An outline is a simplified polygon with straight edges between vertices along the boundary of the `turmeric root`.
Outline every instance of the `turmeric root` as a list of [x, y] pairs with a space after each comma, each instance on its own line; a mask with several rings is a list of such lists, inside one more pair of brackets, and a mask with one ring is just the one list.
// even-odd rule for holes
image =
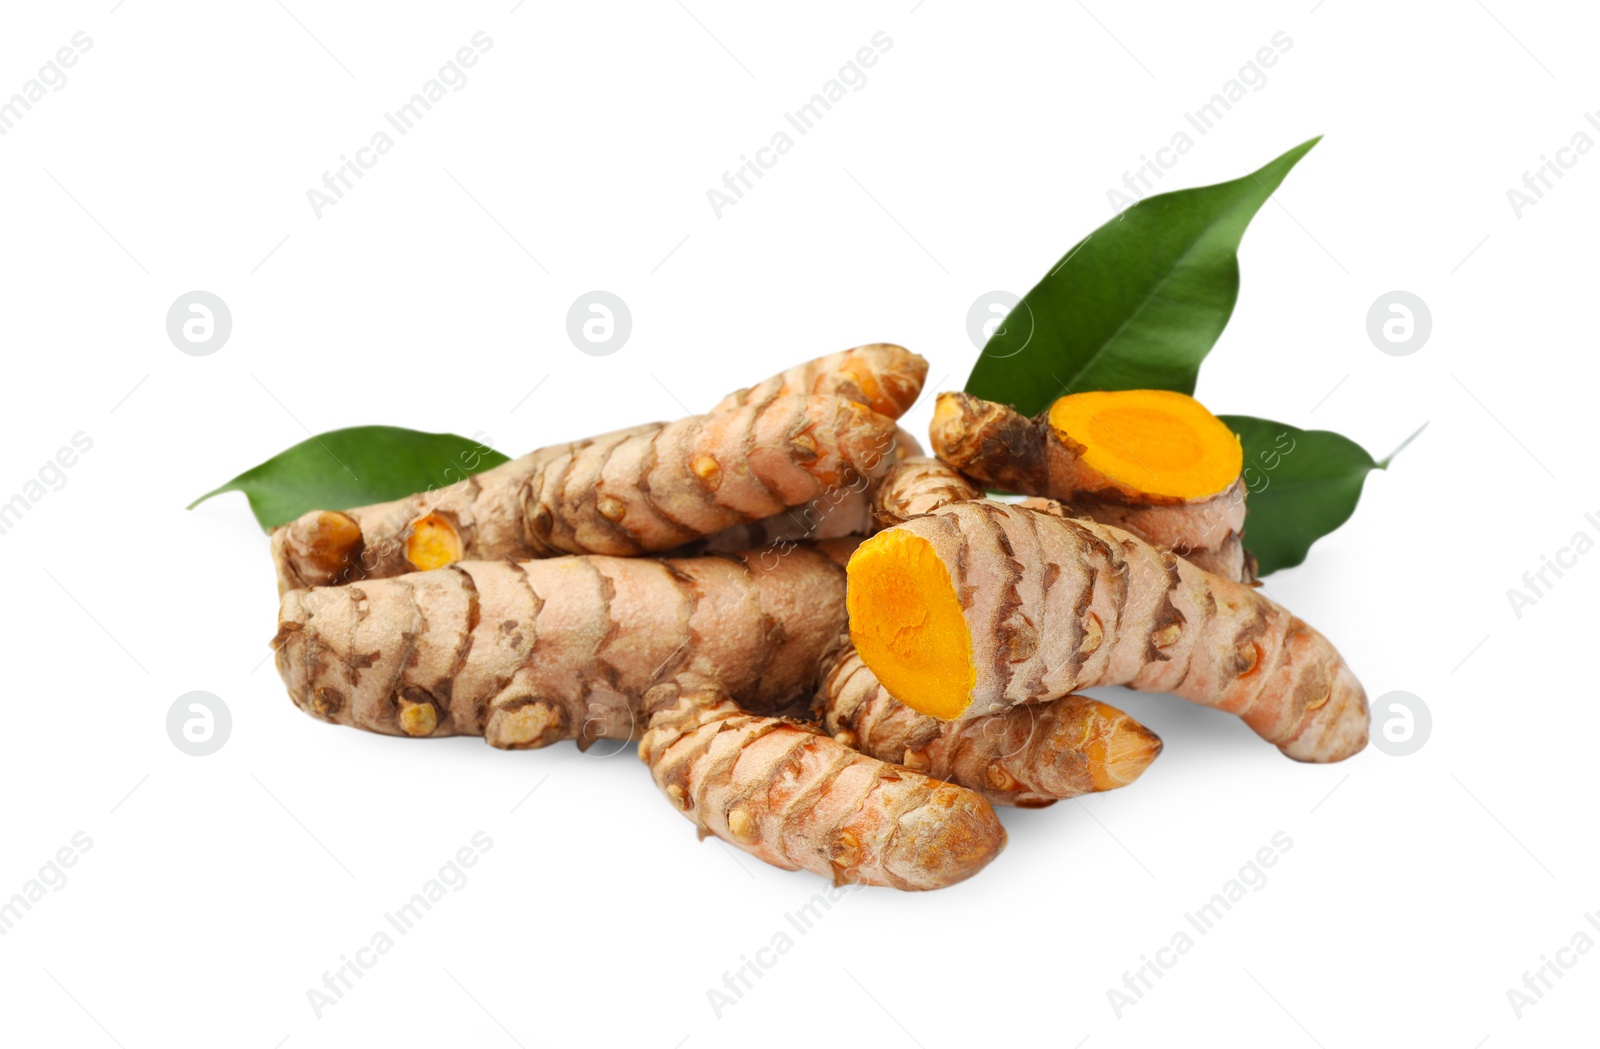
[[905, 706], [890, 695], [852, 647], [846, 646], [829, 658], [817, 700], [823, 729], [840, 742], [863, 753], [972, 788], [994, 804], [1036, 808], [1079, 795], [1123, 786], [1135, 780], [1162, 750], [1161, 739], [1133, 719], [1109, 705], [1081, 696], [1023, 705], [996, 714], [959, 721], [941, 721]]
[[1138, 390], [1071, 394], [1056, 401], [1047, 412], [1030, 421], [1009, 407], [961, 393], [941, 393], [929, 432], [934, 453], [983, 484], [1025, 495], [1050, 497], [1070, 504], [1077, 512], [1170, 549], [1211, 573], [1248, 582], [1249, 571], [1240, 536], [1245, 520], [1245, 486], [1241, 478], [1242, 450], [1238, 437], [1193, 398], [1172, 391]]
[[[996, 714], [955, 722], [941, 721], [903, 705], [886, 690], [851, 645], [836, 652], [826, 664], [817, 703], [824, 728], [842, 742], [871, 755], [972, 787], [994, 804], [1038, 808], [1088, 792], [1108, 790], [1134, 781], [1161, 751], [1161, 740], [1134, 719], [1106, 704], [1080, 696], [1027, 705]], [[952, 503], [981, 498], [982, 493], [943, 460], [923, 457], [899, 461], [874, 488], [874, 514], [879, 524], [888, 526]]]
[[767, 517], [862, 477], [875, 477], [887, 469], [894, 423], [856, 403], [832, 396], [783, 396], [704, 417], [625, 430], [586, 441], [539, 450], [442, 490], [345, 512], [313, 511], [272, 533], [272, 547], [282, 590], [387, 577], [444, 566], [458, 559], [543, 558], [566, 552], [624, 555], [667, 549], [742, 522]]
[[926, 359], [897, 345], [881, 343], [865, 345], [817, 358], [784, 371], [752, 387], [730, 394], [711, 410], [712, 414], [781, 396], [799, 394], [826, 394], [844, 397], [888, 418], [897, 419], [916, 401], [925, 380], [928, 366]]
[[810, 726], [744, 712], [716, 688], [674, 683], [654, 688], [645, 705], [656, 710], [638, 750], [661, 791], [699, 829], [785, 870], [807, 869], [836, 881], [921, 890], [940, 888], [969, 878], [994, 858], [1005, 845], [1005, 833], [989, 803], [972, 791], [891, 765], [851, 750]]
[[948, 503], [979, 498], [984, 494], [951, 466], [936, 458], [917, 456], [895, 463], [873, 489], [871, 508], [875, 523], [884, 526], [898, 523], [910, 517], [929, 512]]
[[632, 554], [659, 551], [805, 503], [856, 474], [876, 477], [891, 441], [883, 431], [919, 395], [928, 362], [891, 344], [871, 344], [809, 361], [726, 397], [705, 417], [634, 427], [587, 440], [545, 448], [442, 490], [348, 511], [316, 510], [274, 530], [271, 544], [281, 592], [437, 568], [461, 559], [531, 558], [566, 553]]
[[[892, 697], [851, 645], [829, 657], [816, 701], [824, 729], [844, 743], [877, 757], [972, 787], [994, 804], [1039, 808], [1080, 794], [1123, 786], [1137, 778], [1161, 751], [1161, 739], [1126, 714], [1088, 697], [1072, 696], [957, 722], [942, 721], [909, 708]], [[944, 461], [923, 457], [897, 462], [874, 489], [874, 515], [880, 525], [892, 525], [952, 503], [981, 498], [982, 493]]]
[[295, 705], [325, 720], [382, 733], [420, 736], [478, 734], [501, 749], [533, 748], [566, 739], [636, 739], [645, 719], [642, 700], [647, 690], [687, 672], [760, 712], [809, 705], [822, 658], [844, 635], [844, 573], [840, 564], [821, 549], [800, 546], [782, 557], [714, 556], [667, 560], [578, 555], [517, 563], [464, 561], [443, 569], [337, 587], [291, 591], [282, 598], [275, 648], [278, 667]]
[[[952, 501], [981, 497], [982, 493], [953, 468], [939, 460], [917, 454], [898, 457], [881, 478], [830, 490], [810, 503], [758, 521], [733, 527], [669, 551], [668, 556], [691, 556], [707, 553], [768, 549], [781, 552], [800, 542], [838, 539], [850, 536], [867, 536], [885, 526]], [[903, 430], [896, 443], [897, 454], [907, 447]]]
[[901, 463], [922, 454], [916, 439], [902, 427], [896, 430], [891, 457], [893, 462], [885, 476], [876, 480], [859, 476], [846, 485], [832, 487], [810, 502], [790, 508], [776, 515], [726, 529], [667, 551], [666, 556], [679, 557], [761, 550], [783, 551], [800, 542], [831, 540], [854, 535], [865, 536], [876, 530], [873, 495], [898, 474]]
[[862, 658], [895, 697], [917, 710], [946, 720], [988, 714], [1107, 683], [1167, 693], [1233, 713], [1292, 758], [1308, 761], [1339, 761], [1365, 747], [1369, 720], [1363, 690], [1344, 662], [1320, 634], [1249, 586], [1215, 576], [1116, 527], [980, 500], [952, 504], [879, 533], [860, 545], [849, 564], [848, 604], [851, 636]]

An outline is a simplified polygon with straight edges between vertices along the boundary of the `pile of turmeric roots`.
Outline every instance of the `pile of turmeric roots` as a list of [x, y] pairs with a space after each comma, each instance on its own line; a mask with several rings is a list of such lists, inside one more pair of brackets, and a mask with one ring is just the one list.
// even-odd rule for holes
[[[1192, 397], [1160, 390], [1069, 394], [1036, 419], [962, 393], [940, 394], [930, 435], [933, 457], [894, 422], [920, 396], [927, 362], [900, 347], [877, 343], [819, 358], [730, 395], [703, 415], [541, 449], [445, 488], [377, 506], [309, 512], [271, 534], [282, 599], [275, 660], [296, 706], [323, 720], [402, 737], [479, 735], [497, 749], [539, 748], [559, 741], [634, 740], [660, 791], [700, 830], [779, 867], [897, 889], [938, 889], [979, 872], [1006, 843], [993, 805], [1038, 806], [1131, 783], [1161, 751], [1160, 739], [1125, 713], [1074, 692], [1100, 684], [1163, 692], [1234, 713], [1293, 759], [1339, 761], [1365, 746], [1368, 722], [1363, 690], [1325, 638], [1251, 586], [1240, 441]], [[985, 489], [1015, 493], [1022, 501], [987, 499]]]

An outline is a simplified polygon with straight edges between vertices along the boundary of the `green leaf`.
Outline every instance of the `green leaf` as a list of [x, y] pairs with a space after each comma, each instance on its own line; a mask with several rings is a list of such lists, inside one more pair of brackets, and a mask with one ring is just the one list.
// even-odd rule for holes
[[1026, 415], [1037, 414], [1066, 392], [1160, 388], [1192, 394], [1200, 364], [1226, 325], [1237, 299], [1239, 283], [1237, 249], [1248, 223], [1298, 160], [1320, 140], [1315, 138], [1289, 151], [1256, 172], [1234, 181], [1149, 197], [1133, 205], [1078, 243], [1015, 307], [987, 343], [966, 384], [966, 393], [1013, 406]]
[[215, 495], [230, 491], [243, 491], [259, 524], [268, 531], [313, 509], [340, 509], [382, 502], [458, 482], [465, 477], [508, 461], [506, 456], [470, 438], [446, 433], [429, 433], [388, 426], [362, 426], [331, 431], [300, 442], [191, 502], [189, 510]]
[[1246, 416], [1224, 415], [1220, 419], [1240, 436], [1244, 453], [1244, 480], [1249, 492], [1244, 545], [1258, 559], [1260, 576], [1302, 563], [1313, 542], [1340, 527], [1353, 514], [1369, 471], [1387, 468], [1395, 455], [1420, 433], [1420, 429], [1383, 461], [1376, 461], [1356, 443], [1331, 431], [1303, 430], [1282, 423]]

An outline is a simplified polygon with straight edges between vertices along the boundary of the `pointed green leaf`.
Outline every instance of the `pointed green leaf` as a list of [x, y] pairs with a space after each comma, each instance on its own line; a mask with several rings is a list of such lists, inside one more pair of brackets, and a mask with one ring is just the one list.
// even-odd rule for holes
[[987, 343], [966, 384], [967, 393], [1014, 406], [1025, 415], [1036, 414], [1070, 391], [1158, 388], [1193, 393], [1199, 365], [1225, 327], [1236, 302], [1239, 284], [1237, 249], [1248, 223], [1298, 160], [1320, 140], [1315, 138], [1289, 151], [1256, 172], [1233, 181], [1149, 197], [1128, 208], [1080, 242], [1015, 307]]
[[340, 509], [382, 502], [458, 482], [465, 477], [508, 461], [506, 456], [470, 438], [446, 433], [429, 433], [388, 426], [363, 426], [332, 431], [304, 440], [191, 502], [190, 509], [213, 496], [230, 491], [242, 491], [262, 529], [269, 530], [314, 509]]
[[1416, 433], [1380, 463], [1354, 442], [1331, 431], [1303, 430], [1281, 423], [1246, 416], [1224, 415], [1219, 418], [1241, 437], [1244, 454], [1244, 480], [1248, 489], [1244, 545], [1257, 558], [1261, 575], [1302, 563], [1313, 542], [1341, 526], [1353, 514], [1369, 471], [1385, 468]]

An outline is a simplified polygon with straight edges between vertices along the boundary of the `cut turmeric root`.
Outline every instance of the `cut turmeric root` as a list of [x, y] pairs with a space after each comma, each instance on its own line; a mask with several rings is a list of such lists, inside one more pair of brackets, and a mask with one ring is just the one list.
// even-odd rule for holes
[[1252, 588], [1215, 575], [1117, 528], [985, 500], [951, 504], [880, 533], [860, 546], [849, 563], [848, 605], [851, 637], [862, 658], [892, 695], [916, 710], [945, 720], [987, 715], [1106, 683], [1164, 692], [1233, 713], [1290, 757], [1307, 761], [1340, 761], [1366, 746], [1368, 716], [1362, 687], [1324, 637]]
[[1212, 573], [1236, 580], [1248, 580], [1249, 571], [1240, 537], [1245, 517], [1242, 450], [1238, 437], [1193, 398], [1172, 391], [1134, 390], [1072, 394], [1059, 399], [1044, 413], [1031, 421], [1008, 407], [961, 393], [940, 393], [930, 433], [934, 454], [985, 485], [1025, 495], [1055, 498], [1100, 523], [1116, 526], [1175, 552]]

